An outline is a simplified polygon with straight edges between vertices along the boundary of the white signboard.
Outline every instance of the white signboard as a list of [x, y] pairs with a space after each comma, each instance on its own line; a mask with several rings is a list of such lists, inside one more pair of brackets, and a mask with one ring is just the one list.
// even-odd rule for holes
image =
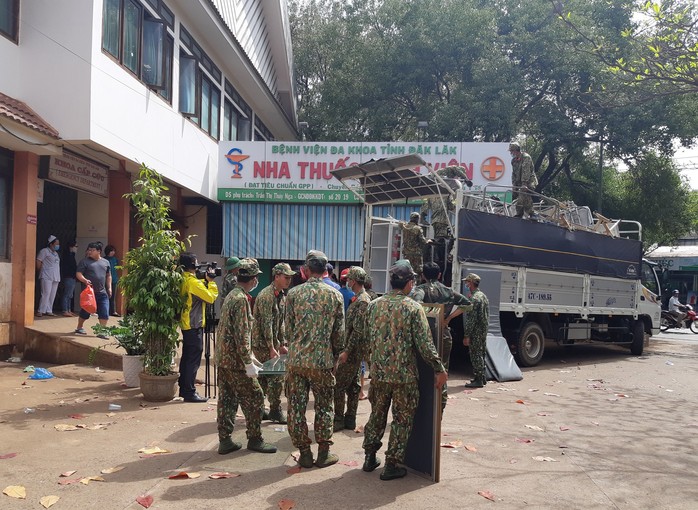
[[[507, 143], [460, 143], [378, 142], [364, 143], [342, 142], [315, 143], [309, 142], [262, 142], [220, 141], [219, 146], [218, 198], [222, 201], [278, 202], [291, 203], [356, 203], [358, 199], [330, 174], [331, 170], [379, 159], [408, 154], [418, 154], [436, 170], [449, 165], [462, 165], [474, 184], [472, 189], [477, 190], [488, 185], [511, 186], [511, 166]], [[426, 174], [429, 170], [424, 167], [417, 167], [414, 172]], [[492, 187], [492, 191], [502, 191]]]
[[52, 181], [74, 188], [90, 192], [104, 197], [108, 196], [108, 169], [91, 162], [67, 153], [59, 156], [51, 156], [49, 165], [48, 178]]

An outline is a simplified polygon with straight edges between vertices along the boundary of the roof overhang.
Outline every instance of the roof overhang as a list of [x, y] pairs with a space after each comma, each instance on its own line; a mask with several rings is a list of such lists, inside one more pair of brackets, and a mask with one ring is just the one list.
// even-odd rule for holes
[[450, 196], [455, 193], [442, 178], [433, 172], [426, 175], [419, 174], [419, 167], [427, 167], [427, 164], [422, 157], [416, 154], [375, 160], [345, 168], [331, 170], [332, 175], [364, 202], [369, 205], [404, 202], [436, 196]]

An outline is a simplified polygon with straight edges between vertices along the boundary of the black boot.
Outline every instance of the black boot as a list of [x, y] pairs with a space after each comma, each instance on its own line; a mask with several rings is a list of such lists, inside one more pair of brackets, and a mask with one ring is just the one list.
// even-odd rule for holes
[[365, 460], [363, 465], [362, 470], [366, 472], [371, 472], [375, 470], [381, 464], [380, 460], [376, 458], [376, 451], [371, 453], [366, 453]]
[[380, 475], [380, 479], [386, 481], [400, 478], [404, 477], [408, 473], [406, 469], [402, 467], [398, 467], [395, 463], [387, 462], [385, 467], [383, 471]]
[[472, 379], [469, 383], [465, 384], [466, 389], [467, 388], [482, 388], [486, 383], [484, 380], [475, 378], [477, 379]]
[[352, 430], [352, 431], [356, 429], [356, 416], [352, 416], [346, 415], [344, 417], [343, 424], [343, 428], [348, 430]]

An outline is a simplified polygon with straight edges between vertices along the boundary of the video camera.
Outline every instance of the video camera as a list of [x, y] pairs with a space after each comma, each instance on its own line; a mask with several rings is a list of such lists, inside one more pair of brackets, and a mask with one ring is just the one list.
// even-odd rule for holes
[[217, 262], [212, 262], [210, 263], [206, 262], [202, 262], [196, 266], [196, 277], [203, 280], [206, 278], [206, 274], [209, 273], [211, 277], [218, 276], [222, 276], [222, 269], [219, 267], [217, 267]]

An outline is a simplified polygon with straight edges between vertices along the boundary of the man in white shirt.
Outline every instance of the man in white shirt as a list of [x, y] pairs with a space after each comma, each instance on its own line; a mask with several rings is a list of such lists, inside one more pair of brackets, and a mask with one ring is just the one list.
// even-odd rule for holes
[[679, 290], [674, 290], [668, 304], [669, 312], [676, 317], [677, 322], [681, 325], [684, 318], [685, 318], [686, 314], [684, 311], [686, 306], [680, 303], [679, 296]]

